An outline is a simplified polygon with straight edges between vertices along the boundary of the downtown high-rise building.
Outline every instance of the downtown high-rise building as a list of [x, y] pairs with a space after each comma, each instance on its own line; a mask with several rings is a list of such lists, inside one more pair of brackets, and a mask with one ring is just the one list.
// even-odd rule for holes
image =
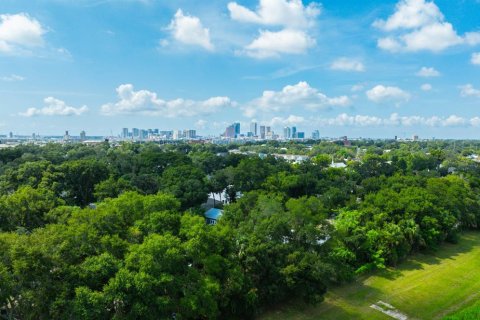
[[136, 128], [133, 128], [132, 131], [132, 137], [135, 138], [139, 138], [140, 136], [140, 129]]
[[265, 139], [266, 137], [266, 127], [264, 126], [260, 126], [260, 139]]
[[224, 137], [233, 139], [234, 138], [236, 137], [235, 130], [236, 132], [235, 125], [233, 124], [229, 126], [225, 129]]
[[122, 135], [121, 135], [123, 139], [125, 139], [129, 138], [129, 129], [127, 128], [123, 128], [122, 131]]
[[224, 137], [229, 138], [236, 138], [240, 136], [240, 123], [236, 122], [229, 126], [225, 129]]
[[257, 122], [252, 122], [250, 125], [250, 132], [251, 132], [253, 136], [257, 136], [258, 134], [258, 126]]
[[235, 133], [235, 137], [236, 137], [240, 136], [241, 130], [240, 125], [241, 124], [237, 122], [233, 124]]
[[185, 139], [195, 139], [196, 137], [196, 130], [188, 129], [189, 130], [184, 130], [183, 135]]
[[290, 139], [291, 137], [291, 128], [289, 127], [285, 127], [284, 130], [283, 135], [285, 140], [286, 139]]
[[174, 140], [178, 140], [183, 138], [183, 132], [180, 130], [174, 130], [173, 133], [173, 138]]
[[314, 140], [318, 140], [320, 139], [320, 135], [319, 130], [314, 130], [312, 133], [312, 139]]

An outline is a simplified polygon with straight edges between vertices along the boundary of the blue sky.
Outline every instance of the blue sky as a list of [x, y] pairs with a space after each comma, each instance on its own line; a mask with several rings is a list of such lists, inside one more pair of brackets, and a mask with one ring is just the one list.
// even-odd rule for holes
[[244, 132], [252, 119], [271, 126], [280, 134], [283, 127], [295, 125], [308, 134], [318, 128], [322, 136], [401, 137], [418, 134], [422, 137], [455, 138], [479, 138], [480, 128], [480, 2], [476, 0], [327, 1], [275, 0], [200, 1], [134, 0], [1, 0], [0, 8], [0, 133], [39, 134], [60, 134], [66, 129], [77, 136], [82, 129], [93, 135], [118, 134], [122, 127], [173, 129], [195, 128], [201, 134], [219, 134], [231, 122], [240, 121]]

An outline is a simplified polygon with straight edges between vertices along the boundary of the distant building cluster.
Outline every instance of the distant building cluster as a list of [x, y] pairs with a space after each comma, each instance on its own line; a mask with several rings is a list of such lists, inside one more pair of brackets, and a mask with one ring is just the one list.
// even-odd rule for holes
[[[306, 139], [305, 132], [297, 131], [297, 128], [295, 126], [291, 127], [285, 127], [283, 130], [283, 135], [281, 136], [273, 131], [271, 126], [264, 125], [260, 125], [256, 122], [250, 123], [250, 127], [248, 132], [241, 134], [241, 127], [240, 123], [236, 122], [226, 128], [224, 133], [222, 136], [223, 138], [232, 139], [246, 139], [269, 140], [277, 140], [281, 139], [285, 140], [296, 139]], [[316, 140], [320, 140], [320, 134], [318, 130], [312, 132], [311, 138]]]
[[191, 129], [179, 130], [170, 130], [164, 131], [157, 129], [146, 129], [132, 128], [131, 132], [128, 128], [122, 128], [121, 138], [125, 140], [180, 140], [193, 140], [198, 138], [196, 130]]
[[[241, 122], [235, 122], [225, 128], [224, 132], [214, 136], [203, 137], [198, 135], [196, 129], [170, 130], [130, 128], [123, 128], [119, 135], [101, 136], [88, 136], [83, 129], [78, 135], [71, 135], [68, 130], [62, 135], [42, 136], [38, 133], [34, 133], [30, 135], [20, 135], [10, 132], [4, 135], [0, 135], [0, 145], [12, 145], [25, 142], [33, 142], [39, 144], [51, 142], [80, 142], [88, 144], [106, 141], [126, 141], [126, 140], [139, 142], [148, 141], [156, 141], [168, 143], [176, 143], [176, 141], [188, 141], [192, 143], [203, 143], [208, 142], [220, 144], [227, 144], [232, 142], [241, 143], [252, 141], [275, 140], [283, 141], [294, 140], [303, 140], [307, 139], [316, 140], [321, 140], [320, 130], [313, 130], [308, 137], [304, 131], [299, 131], [296, 126], [285, 126], [282, 133], [277, 133], [273, 131], [271, 126], [260, 124], [254, 121], [250, 123], [248, 131], [241, 133]], [[328, 141], [337, 141], [348, 147], [352, 145], [351, 141], [345, 136], [339, 138], [323, 137]], [[398, 136], [394, 136], [394, 141], [422, 141], [418, 135], [414, 134], [409, 138], [398, 138]]]

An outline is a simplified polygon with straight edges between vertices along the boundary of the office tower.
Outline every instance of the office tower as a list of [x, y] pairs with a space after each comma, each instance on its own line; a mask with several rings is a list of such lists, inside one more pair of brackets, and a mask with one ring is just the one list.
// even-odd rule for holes
[[417, 135], [413, 135], [413, 141], [418, 141], [419, 140], [419, 136]]
[[321, 139], [320, 138], [320, 135], [319, 130], [314, 130], [312, 133], [312, 139], [317, 140]]
[[258, 126], [257, 122], [252, 122], [250, 125], [250, 132], [254, 135], [252, 136], [257, 136], [258, 134]]
[[271, 128], [272, 127], [268, 126], [266, 128], [266, 134], [270, 133], [271, 132]]
[[80, 139], [81, 141], [85, 141], [86, 139], [86, 133], [84, 130], [80, 132]]
[[266, 135], [266, 127], [264, 126], [260, 126], [260, 137], [261, 139], [265, 139]]
[[140, 129], [140, 138], [142, 139], [146, 139], [148, 138], [148, 134], [149, 134], [148, 130], [146, 130], [142, 129], [141, 131]]
[[298, 139], [304, 139], [305, 137], [305, 133], [303, 132], [297, 132], [296, 135]]
[[129, 132], [128, 128], [123, 128], [122, 131], [122, 138], [127, 139], [129, 136]]
[[173, 133], [173, 139], [175, 140], [182, 139], [183, 137], [183, 132], [180, 130], [174, 130]]
[[196, 137], [196, 130], [185, 130], [184, 133], [184, 137], [187, 139], [195, 139]]
[[172, 131], [159, 131], [159, 136], [165, 139], [172, 139], [173, 137], [174, 132]]
[[291, 128], [289, 127], [285, 127], [284, 130], [284, 139], [290, 139], [291, 137]]
[[9, 132], [9, 138], [12, 139], [13, 139], [13, 132]]
[[291, 138], [295, 138], [293, 139], [297, 138], [297, 129], [294, 125], [294, 127], [292, 127], [291, 132]]
[[273, 139], [274, 135], [274, 132], [270, 130], [267, 130], [271, 127], [267, 127], [266, 138], [267, 139]]
[[236, 136], [236, 124], [232, 124], [226, 128], [224, 136], [227, 138], [235, 138]]
[[132, 134], [133, 138], [139, 138], [140, 136], [140, 130], [137, 128], [133, 128], [132, 130]]
[[235, 137], [238, 137], [240, 134], [240, 123], [236, 122], [238, 123], [235, 123], [233, 124], [235, 129]]

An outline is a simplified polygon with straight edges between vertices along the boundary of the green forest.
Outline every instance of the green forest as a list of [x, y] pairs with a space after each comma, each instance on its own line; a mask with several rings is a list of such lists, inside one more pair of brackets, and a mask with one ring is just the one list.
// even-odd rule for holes
[[[476, 162], [480, 149], [479, 141], [444, 141], [410, 142], [362, 140], [345, 147], [341, 142], [288, 142], [248, 143], [244, 145], [125, 143], [116, 144], [105, 142], [94, 145], [50, 143], [42, 147], [28, 144], [0, 150], [0, 319], [252, 319], [271, 307], [296, 298], [310, 304], [321, 303], [328, 289], [348, 282], [363, 274], [397, 265], [414, 253], [438, 248], [445, 242], [455, 243], [463, 231], [477, 230], [480, 225], [480, 164]], [[224, 211], [216, 225], [207, 225], [204, 215], [209, 194], [224, 192], [227, 205], [218, 200], [214, 205]], [[278, 156], [287, 154], [308, 156], [308, 160], [292, 163]], [[346, 164], [345, 168], [332, 167], [331, 162]]]

